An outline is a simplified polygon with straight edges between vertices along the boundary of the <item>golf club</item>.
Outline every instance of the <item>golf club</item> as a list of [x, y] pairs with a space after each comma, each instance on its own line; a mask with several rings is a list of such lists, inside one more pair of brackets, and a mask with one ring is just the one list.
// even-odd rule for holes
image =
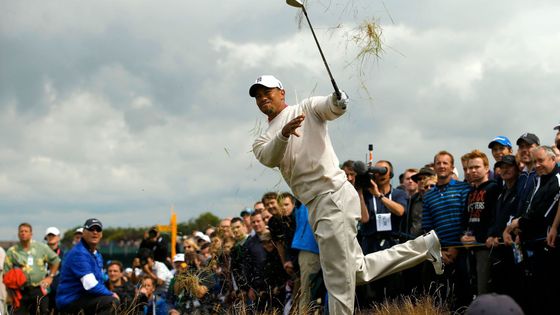
[[301, 8], [305, 16], [314, 38], [325, 66], [327, 70], [332, 84], [338, 99], [340, 100], [341, 98], [341, 94], [335, 81], [330, 70], [317, 38], [315, 34], [314, 30], [308, 17], [308, 15], [304, 5], [303, 4], [302, 0], [286, 0], [287, 4], [293, 7]]

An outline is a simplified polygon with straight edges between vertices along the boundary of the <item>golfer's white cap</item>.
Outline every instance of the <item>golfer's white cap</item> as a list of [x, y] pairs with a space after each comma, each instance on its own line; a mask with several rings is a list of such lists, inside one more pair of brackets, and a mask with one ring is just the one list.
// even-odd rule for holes
[[278, 88], [282, 90], [284, 89], [282, 84], [278, 79], [271, 75], [262, 75], [257, 78], [255, 82], [250, 88], [249, 93], [251, 97], [255, 97], [255, 91], [256, 87], [260, 85], [269, 88]]

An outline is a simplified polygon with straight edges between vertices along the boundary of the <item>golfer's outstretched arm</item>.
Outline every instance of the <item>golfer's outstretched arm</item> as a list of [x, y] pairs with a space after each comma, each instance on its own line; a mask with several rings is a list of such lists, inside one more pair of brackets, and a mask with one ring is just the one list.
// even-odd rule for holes
[[255, 156], [262, 164], [271, 168], [279, 166], [282, 159], [284, 155], [288, 142], [288, 138], [283, 136], [279, 130], [274, 137], [270, 137], [268, 133], [265, 133], [256, 139], [253, 144], [253, 152]]
[[303, 101], [302, 105], [304, 108], [304, 112], [311, 113], [321, 118], [322, 120], [327, 121], [333, 120], [339, 117], [345, 113], [349, 100], [347, 95], [343, 92], [343, 100], [337, 100], [335, 95], [322, 96], [316, 97], [312, 97]]

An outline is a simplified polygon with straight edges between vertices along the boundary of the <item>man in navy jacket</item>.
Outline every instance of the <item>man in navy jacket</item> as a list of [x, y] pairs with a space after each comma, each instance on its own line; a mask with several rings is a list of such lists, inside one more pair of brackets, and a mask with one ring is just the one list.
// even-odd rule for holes
[[96, 249], [102, 237], [102, 223], [97, 219], [92, 218], [87, 220], [84, 225], [83, 235], [81, 241], [72, 248], [65, 256], [56, 298], [57, 308], [64, 313], [77, 313], [82, 311], [86, 314], [111, 314], [118, 303], [118, 296], [114, 293], [108, 290], [104, 285], [102, 267], [103, 269], [103, 259], [101, 255]]

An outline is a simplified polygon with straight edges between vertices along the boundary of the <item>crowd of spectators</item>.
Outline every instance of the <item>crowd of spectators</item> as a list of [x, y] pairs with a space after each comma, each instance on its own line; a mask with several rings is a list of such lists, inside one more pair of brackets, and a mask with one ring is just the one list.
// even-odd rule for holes
[[[558, 293], [560, 255], [556, 246], [560, 214], [558, 202], [560, 195], [560, 124], [553, 146], [542, 145], [536, 135], [526, 132], [518, 138], [515, 147], [507, 137], [499, 136], [489, 141], [488, 150], [495, 161], [494, 165], [482, 150], [470, 150], [460, 157], [464, 178], [459, 178], [454, 156], [446, 151], [436, 152], [434, 160], [417, 168], [407, 168], [399, 177], [400, 186], [392, 186], [395, 168], [389, 160], [371, 161], [369, 170], [357, 172], [352, 161], [346, 161], [341, 167], [359, 192], [362, 216], [358, 222], [358, 240], [365, 254], [382, 250], [416, 237], [434, 229], [440, 238], [445, 271], [443, 275], [436, 275], [429, 262], [357, 287], [357, 306], [365, 310], [373, 303], [400, 296], [426, 294], [439, 295], [455, 309], [468, 306], [476, 296], [493, 293], [511, 296], [527, 314], [547, 314], [555, 312], [554, 298]], [[98, 219], [89, 219], [74, 234], [73, 247], [65, 252], [60, 245], [60, 230], [49, 226], [44, 236], [44, 243], [32, 240], [33, 231], [29, 223], [21, 223], [18, 228], [19, 243], [4, 251], [0, 247], [0, 265], [8, 295], [0, 285], [0, 313], [6, 312], [6, 295], [14, 315], [47, 312], [98, 314], [229, 314], [233, 311], [305, 314], [324, 309], [326, 294], [319, 257], [320, 253], [308, 220], [309, 210], [290, 193], [267, 192], [250, 208], [245, 209], [237, 216], [222, 218], [217, 226], [181, 238], [177, 254], [171, 258], [169, 240], [154, 227], [149, 229], [139, 245], [136, 257], [131, 262], [105, 261], [96, 248], [102, 238], [103, 225]]]

